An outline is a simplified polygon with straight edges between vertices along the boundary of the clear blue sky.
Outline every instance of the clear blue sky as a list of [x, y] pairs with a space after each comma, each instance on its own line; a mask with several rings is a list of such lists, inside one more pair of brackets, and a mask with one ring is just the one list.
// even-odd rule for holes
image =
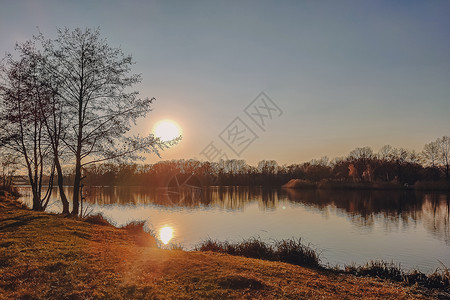
[[[376, 152], [384, 144], [421, 150], [424, 144], [450, 132], [450, 1], [19, 1], [1, 1], [0, 18], [0, 53], [12, 51], [15, 42], [28, 39], [39, 30], [49, 37], [55, 37], [56, 27], [99, 27], [111, 46], [119, 46], [127, 53], [131, 53], [136, 61], [134, 71], [143, 75], [143, 83], [137, 87], [143, 96], [157, 97], [153, 111], [133, 132], [149, 133], [155, 123], [163, 119], [173, 119], [183, 128], [183, 142], [163, 154], [163, 159], [190, 158], [206, 159], [199, 153], [211, 142], [228, 154], [229, 158], [237, 158], [218, 136], [237, 116], [259, 136], [239, 156], [254, 165], [260, 159], [274, 159], [281, 163], [301, 162], [327, 155], [332, 157], [345, 155], [356, 146], [371, 146]], [[268, 122], [264, 132], [244, 113], [244, 109], [263, 90], [284, 112]], [[148, 162], [158, 160], [153, 156]]]

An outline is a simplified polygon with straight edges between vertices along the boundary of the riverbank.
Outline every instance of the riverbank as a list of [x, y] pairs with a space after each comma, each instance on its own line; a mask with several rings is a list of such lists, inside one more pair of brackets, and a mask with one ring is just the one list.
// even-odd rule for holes
[[187, 252], [179, 250], [164, 250], [152, 247], [151, 238], [143, 239], [142, 232], [117, 228], [109, 225], [97, 225], [59, 215], [30, 211], [4, 193], [0, 198], [0, 299], [67, 298], [77, 299], [94, 298], [124, 299], [137, 298], [160, 298], [164, 299], [185, 298], [263, 298], [267, 299], [286, 298], [346, 298], [423, 299], [431, 292], [415, 286], [410, 287], [386, 280], [360, 277], [323, 270], [312, 269], [285, 263], [261, 260], [210, 252]]

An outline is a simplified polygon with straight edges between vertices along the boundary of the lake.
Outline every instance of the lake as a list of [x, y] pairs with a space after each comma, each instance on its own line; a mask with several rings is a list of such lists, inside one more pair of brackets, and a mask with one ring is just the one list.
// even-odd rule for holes
[[[134, 220], [146, 220], [147, 231], [152, 231], [162, 242], [162, 247], [167, 247], [171, 244], [181, 245], [188, 250], [207, 238], [223, 241], [239, 241], [252, 237], [258, 237], [265, 241], [269, 241], [291, 238], [302, 238], [302, 241], [321, 252], [321, 262], [331, 266], [355, 263], [359, 265], [374, 259], [381, 259], [398, 263], [405, 269], [417, 268], [424, 272], [430, 272], [443, 265], [450, 267], [450, 193], [402, 191], [342, 191], [273, 189], [238, 187], [222, 187], [171, 189], [151, 189], [143, 187], [85, 187], [86, 200], [83, 207], [90, 213], [101, 213], [118, 227]], [[57, 189], [54, 189], [48, 211], [61, 212]], [[31, 204], [31, 187], [22, 186], [21, 190], [23, 203]], [[71, 188], [67, 187], [66, 192], [71, 197]]]

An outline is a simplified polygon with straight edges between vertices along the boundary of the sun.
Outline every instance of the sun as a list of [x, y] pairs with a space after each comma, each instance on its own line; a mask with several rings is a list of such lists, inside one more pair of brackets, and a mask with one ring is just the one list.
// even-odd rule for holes
[[167, 142], [172, 140], [180, 136], [180, 131], [181, 131], [179, 127], [174, 121], [170, 120], [162, 120], [157, 123], [154, 127], [153, 131], [155, 136], [160, 138], [163, 142]]

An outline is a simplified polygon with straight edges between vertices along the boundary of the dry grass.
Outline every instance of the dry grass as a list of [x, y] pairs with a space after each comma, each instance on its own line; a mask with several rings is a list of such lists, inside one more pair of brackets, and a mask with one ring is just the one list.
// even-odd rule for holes
[[319, 299], [356, 298], [403, 299], [426, 298], [420, 290], [387, 281], [311, 269], [289, 264], [208, 252], [188, 252], [177, 250], [164, 250], [153, 247], [138, 246], [137, 233], [113, 227], [93, 224], [57, 215], [35, 212], [20, 208], [18, 204], [3, 197], [0, 203], [0, 299], [195, 299], [204, 298], [237, 299], [257, 298], [262, 299]]

